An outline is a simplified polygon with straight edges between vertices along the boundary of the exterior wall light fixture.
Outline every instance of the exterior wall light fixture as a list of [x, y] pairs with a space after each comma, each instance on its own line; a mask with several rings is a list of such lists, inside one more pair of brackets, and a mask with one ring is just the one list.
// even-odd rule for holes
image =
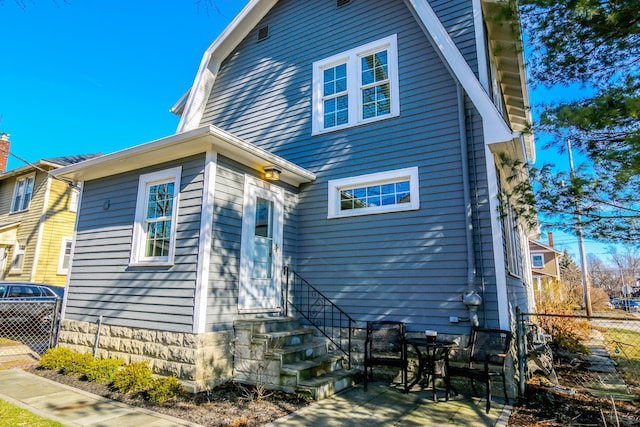
[[281, 179], [280, 178], [280, 176], [281, 170], [280, 170], [273, 166], [265, 166], [264, 169], [265, 174], [264, 175], [264, 179], [272, 181]]

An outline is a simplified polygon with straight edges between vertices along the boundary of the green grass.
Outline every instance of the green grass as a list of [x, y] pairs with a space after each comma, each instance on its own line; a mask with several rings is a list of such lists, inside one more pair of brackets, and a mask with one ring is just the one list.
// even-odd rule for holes
[[26, 410], [0, 399], [0, 426], [5, 427], [64, 427], [64, 424], [46, 419], [32, 413]]
[[602, 331], [606, 338], [608, 349], [614, 360], [618, 364], [617, 369], [627, 384], [633, 390], [635, 394], [640, 394], [640, 331], [635, 331], [617, 328], [608, 328]]

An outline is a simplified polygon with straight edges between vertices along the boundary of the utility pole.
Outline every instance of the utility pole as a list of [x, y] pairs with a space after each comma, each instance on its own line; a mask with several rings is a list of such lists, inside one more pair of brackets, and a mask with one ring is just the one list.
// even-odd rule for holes
[[[584, 302], [588, 319], [592, 316], [592, 310], [590, 294], [590, 288], [589, 277], [587, 271], [587, 266], [582, 227], [580, 209], [580, 200], [576, 198], [576, 227], [580, 256]], [[571, 144], [569, 139], [567, 139], [567, 146], [569, 157], [571, 179], [573, 180], [575, 176], [572, 153]]]

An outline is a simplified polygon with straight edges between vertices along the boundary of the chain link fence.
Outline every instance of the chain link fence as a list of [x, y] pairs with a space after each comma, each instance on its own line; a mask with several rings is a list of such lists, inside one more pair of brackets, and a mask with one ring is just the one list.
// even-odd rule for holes
[[47, 349], [56, 346], [62, 299], [58, 298], [53, 300], [39, 301], [0, 301], [0, 356], [5, 357], [23, 353], [29, 351], [42, 355]]
[[550, 381], [562, 384], [564, 380], [573, 387], [578, 386], [596, 394], [608, 395], [626, 400], [640, 397], [640, 313], [631, 311], [611, 310], [591, 316], [548, 313], [520, 313], [518, 329], [518, 348], [520, 364], [520, 388], [523, 393], [526, 380], [534, 375], [546, 376]]

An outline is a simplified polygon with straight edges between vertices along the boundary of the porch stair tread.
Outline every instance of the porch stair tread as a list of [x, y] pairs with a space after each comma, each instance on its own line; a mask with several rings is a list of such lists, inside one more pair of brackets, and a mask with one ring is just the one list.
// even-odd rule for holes
[[346, 370], [348, 369], [342, 369], [340, 370], [326, 373], [320, 376], [299, 381], [296, 390], [299, 392], [304, 392], [309, 394], [318, 401], [345, 389], [353, 386], [354, 382], [354, 377], [360, 373], [360, 370], [356, 369]]
[[[321, 349], [324, 347], [324, 351], [327, 352], [326, 346], [326, 342], [319, 340], [314, 340], [314, 341], [293, 345], [288, 345], [284, 347], [270, 350], [269, 354], [273, 355], [284, 356], [302, 351], [308, 350]], [[314, 356], [318, 358], [318, 355]]]
[[316, 367], [324, 363], [324, 362], [337, 361], [343, 358], [343, 355], [333, 354], [327, 354], [312, 359], [282, 364], [281, 371], [288, 374], [294, 374], [300, 371]]
[[283, 338], [298, 335], [314, 334], [314, 330], [312, 327], [302, 326], [299, 328], [280, 331], [262, 333], [258, 333], [254, 334], [254, 338], [262, 339], [269, 338], [273, 339], [276, 338]]

